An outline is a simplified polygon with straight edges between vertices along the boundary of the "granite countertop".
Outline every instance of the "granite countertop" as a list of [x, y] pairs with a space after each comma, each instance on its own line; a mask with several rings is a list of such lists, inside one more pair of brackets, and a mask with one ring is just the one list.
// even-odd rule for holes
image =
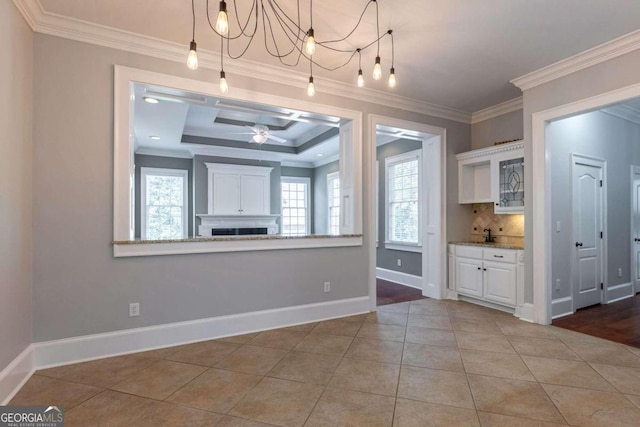
[[296, 236], [268, 235], [236, 236], [197, 237], [181, 239], [151, 240], [144, 240], [140, 239], [121, 241], [113, 241], [112, 245], [150, 244], [182, 243], [199, 242], [232, 241], [245, 240], [253, 241], [260, 240], [276, 240], [299, 239], [337, 238], [345, 238], [362, 237], [362, 234], [345, 234], [341, 235], [318, 235]]
[[508, 249], [523, 250], [525, 246], [520, 245], [501, 243], [474, 242], [469, 242], [455, 241], [453, 242], [449, 242], [449, 244], [472, 246], [488, 247], [493, 248]]

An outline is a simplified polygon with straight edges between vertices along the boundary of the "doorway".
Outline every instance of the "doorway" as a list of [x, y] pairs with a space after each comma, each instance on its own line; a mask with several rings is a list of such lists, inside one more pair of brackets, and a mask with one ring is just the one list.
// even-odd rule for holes
[[394, 299], [394, 291], [397, 299], [409, 294], [412, 299], [423, 297], [443, 298], [446, 280], [444, 276], [446, 257], [444, 227], [445, 204], [443, 198], [445, 194], [445, 129], [411, 122], [377, 116], [370, 116], [370, 132], [372, 143], [370, 147], [371, 187], [368, 193], [371, 197], [369, 205], [370, 255], [370, 272], [369, 291], [372, 311], [376, 309], [377, 303], [378, 285], [387, 298]]

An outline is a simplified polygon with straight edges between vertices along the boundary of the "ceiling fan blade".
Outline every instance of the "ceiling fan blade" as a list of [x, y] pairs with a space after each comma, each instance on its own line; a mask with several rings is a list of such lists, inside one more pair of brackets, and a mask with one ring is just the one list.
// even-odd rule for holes
[[287, 140], [270, 134], [266, 134], [267, 138], [271, 139], [278, 142], [283, 143], [287, 142]]
[[258, 133], [258, 130], [256, 126], [255, 125], [253, 126], [243, 125], [248, 129], [249, 129], [254, 133]]

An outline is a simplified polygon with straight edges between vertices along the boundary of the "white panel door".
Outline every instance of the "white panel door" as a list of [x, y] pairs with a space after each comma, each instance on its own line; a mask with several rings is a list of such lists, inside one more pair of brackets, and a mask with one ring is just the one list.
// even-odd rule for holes
[[603, 179], [604, 161], [587, 159], [574, 155], [572, 167], [573, 193], [573, 215], [574, 259], [572, 273], [574, 310], [602, 302], [601, 282], [603, 284], [603, 247], [602, 243], [603, 221]]
[[456, 257], [456, 270], [455, 274], [456, 282], [456, 291], [461, 294], [479, 297], [483, 297], [483, 288], [482, 261], [474, 259]]
[[216, 173], [213, 178], [213, 215], [237, 215], [241, 214], [241, 176], [238, 174]]
[[640, 292], [640, 166], [631, 166], [631, 184], [632, 192], [631, 196], [632, 202], [632, 209], [631, 232], [632, 236], [631, 251], [631, 279], [634, 291], [633, 293]]
[[241, 182], [241, 214], [248, 215], [265, 215], [270, 213], [270, 192], [269, 190], [270, 180], [268, 176], [260, 175], [248, 175], [242, 175]]
[[512, 306], [516, 306], [516, 286], [517, 278], [516, 273], [517, 269], [515, 264], [485, 261], [483, 270], [484, 286], [484, 298], [491, 301]]

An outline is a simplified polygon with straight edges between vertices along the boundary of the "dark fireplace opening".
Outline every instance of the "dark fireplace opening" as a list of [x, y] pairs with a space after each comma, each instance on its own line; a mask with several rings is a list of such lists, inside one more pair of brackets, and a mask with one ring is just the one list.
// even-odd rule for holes
[[269, 230], [265, 227], [247, 227], [245, 228], [220, 228], [212, 229], [212, 236], [233, 236], [256, 235], [267, 235]]

